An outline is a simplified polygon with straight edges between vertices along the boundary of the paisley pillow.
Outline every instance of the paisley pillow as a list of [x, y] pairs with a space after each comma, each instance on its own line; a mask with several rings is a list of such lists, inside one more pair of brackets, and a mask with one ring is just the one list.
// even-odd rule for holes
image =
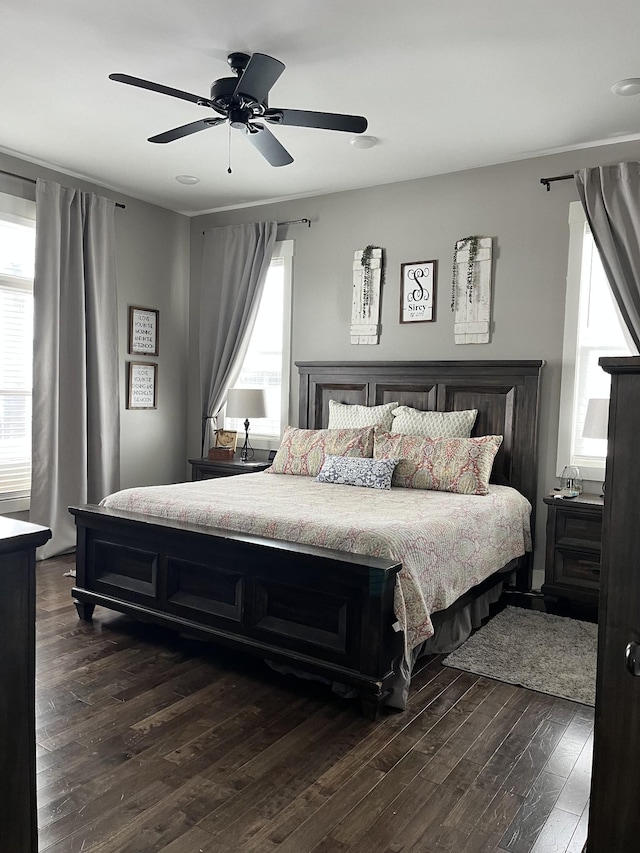
[[486, 495], [494, 459], [503, 440], [503, 436], [485, 436], [474, 438], [429, 438], [417, 436], [386, 433], [376, 428], [374, 448], [374, 459], [390, 458], [401, 459], [394, 471], [392, 482], [393, 486], [453, 492], [470, 495]]
[[371, 458], [373, 451], [373, 428], [308, 430], [299, 428], [287, 427], [280, 447], [268, 472], [308, 476], [317, 476], [327, 455]]
[[398, 460], [389, 458], [379, 459], [358, 458], [339, 456], [326, 456], [324, 463], [316, 479], [320, 482], [349, 485], [388, 490], [391, 486], [393, 472]]

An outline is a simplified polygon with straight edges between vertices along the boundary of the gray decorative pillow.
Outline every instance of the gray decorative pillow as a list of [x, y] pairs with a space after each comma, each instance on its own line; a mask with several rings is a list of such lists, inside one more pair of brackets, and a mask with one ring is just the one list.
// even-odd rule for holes
[[392, 475], [399, 460], [390, 458], [380, 459], [375, 459], [335, 456], [327, 455], [316, 480], [320, 482], [358, 486], [362, 487], [387, 490], [391, 488]]
[[392, 412], [398, 405], [398, 401], [376, 406], [366, 406], [355, 404], [345, 404], [329, 399], [329, 418], [328, 429], [355, 428], [373, 426], [380, 426], [386, 431], [390, 431], [393, 417]]
[[406, 406], [399, 406], [393, 410], [393, 420], [390, 432], [408, 435], [414, 435], [432, 438], [469, 438], [477, 416], [477, 409], [446, 412], [432, 411], [422, 411]]

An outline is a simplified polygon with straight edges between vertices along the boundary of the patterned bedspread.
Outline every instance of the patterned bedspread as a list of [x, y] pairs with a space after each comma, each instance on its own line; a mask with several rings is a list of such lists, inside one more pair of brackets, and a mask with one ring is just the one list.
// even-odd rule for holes
[[395, 610], [409, 649], [433, 635], [430, 614], [450, 606], [461, 594], [531, 548], [529, 525], [530, 503], [510, 487], [491, 486], [487, 496], [466, 496], [452, 493], [399, 488], [387, 491], [321, 483], [310, 477], [269, 474], [262, 472], [197, 482], [122, 490], [102, 500], [103, 506], [273, 538], [401, 561], [403, 566], [396, 585]]

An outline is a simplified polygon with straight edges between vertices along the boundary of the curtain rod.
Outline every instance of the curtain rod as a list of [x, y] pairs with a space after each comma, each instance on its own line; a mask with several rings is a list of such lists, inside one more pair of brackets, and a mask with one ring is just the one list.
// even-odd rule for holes
[[[0, 174], [3, 175], [26, 181], [35, 185], [37, 181], [35, 179], [31, 178], [8, 171], [0, 169]], [[116, 208], [126, 209], [126, 205], [116, 202], [115, 204]]]
[[573, 173], [568, 175], [564, 175], [546, 178], [541, 178], [540, 183], [545, 186], [547, 191], [550, 191], [550, 184], [557, 181], [572, 180], [574, 177]]
[[277, 225], [280, 226], [290, 225], [297, 224], [307, 224], [307, 227], [310, 228], [312, 224], [310, 218], [300, 218], [302, 219], [290, 220], [291, 221], [278, 222]]
[[[311, 228], [312, 223], [309, 218], [303, 218], [299, 219], [279, 222], [276, 223], [278, 227], [289, 225], [300, 224], [307, 224], [307, 228]], [[203, 231], [202, 233], [203, 235], [207, 232]]]

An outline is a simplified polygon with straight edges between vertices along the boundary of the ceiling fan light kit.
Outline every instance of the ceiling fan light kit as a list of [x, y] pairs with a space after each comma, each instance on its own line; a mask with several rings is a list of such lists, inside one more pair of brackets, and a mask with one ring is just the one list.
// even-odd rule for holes
[[[211, 109], [219, 115], [198, 120], [148, 138], [150, 142], [164, 144], [227, 122], [231, 127], [242, 131], [245, 137], [272, 166], [283, 166], [293, 162], [293, 157], [262, 122], [279, 125], [315, 128], [361, 134], [367, 129], [367, 121], [363, 116], [268, 107], [269, 92], [285, 69], [285, 64], [265, 54], [233, 52], [228, 55], [227, 61], [236, 76], [222, 78], [211, 83], [209, 99], [207, 98], [128, 75], [119, 73], [108, 75], [112, 80], [191, 102], [199, 106]], [[360, 146], [369, 147], [376, 142], [375, 137], [364, 137], [375, 142]]]

